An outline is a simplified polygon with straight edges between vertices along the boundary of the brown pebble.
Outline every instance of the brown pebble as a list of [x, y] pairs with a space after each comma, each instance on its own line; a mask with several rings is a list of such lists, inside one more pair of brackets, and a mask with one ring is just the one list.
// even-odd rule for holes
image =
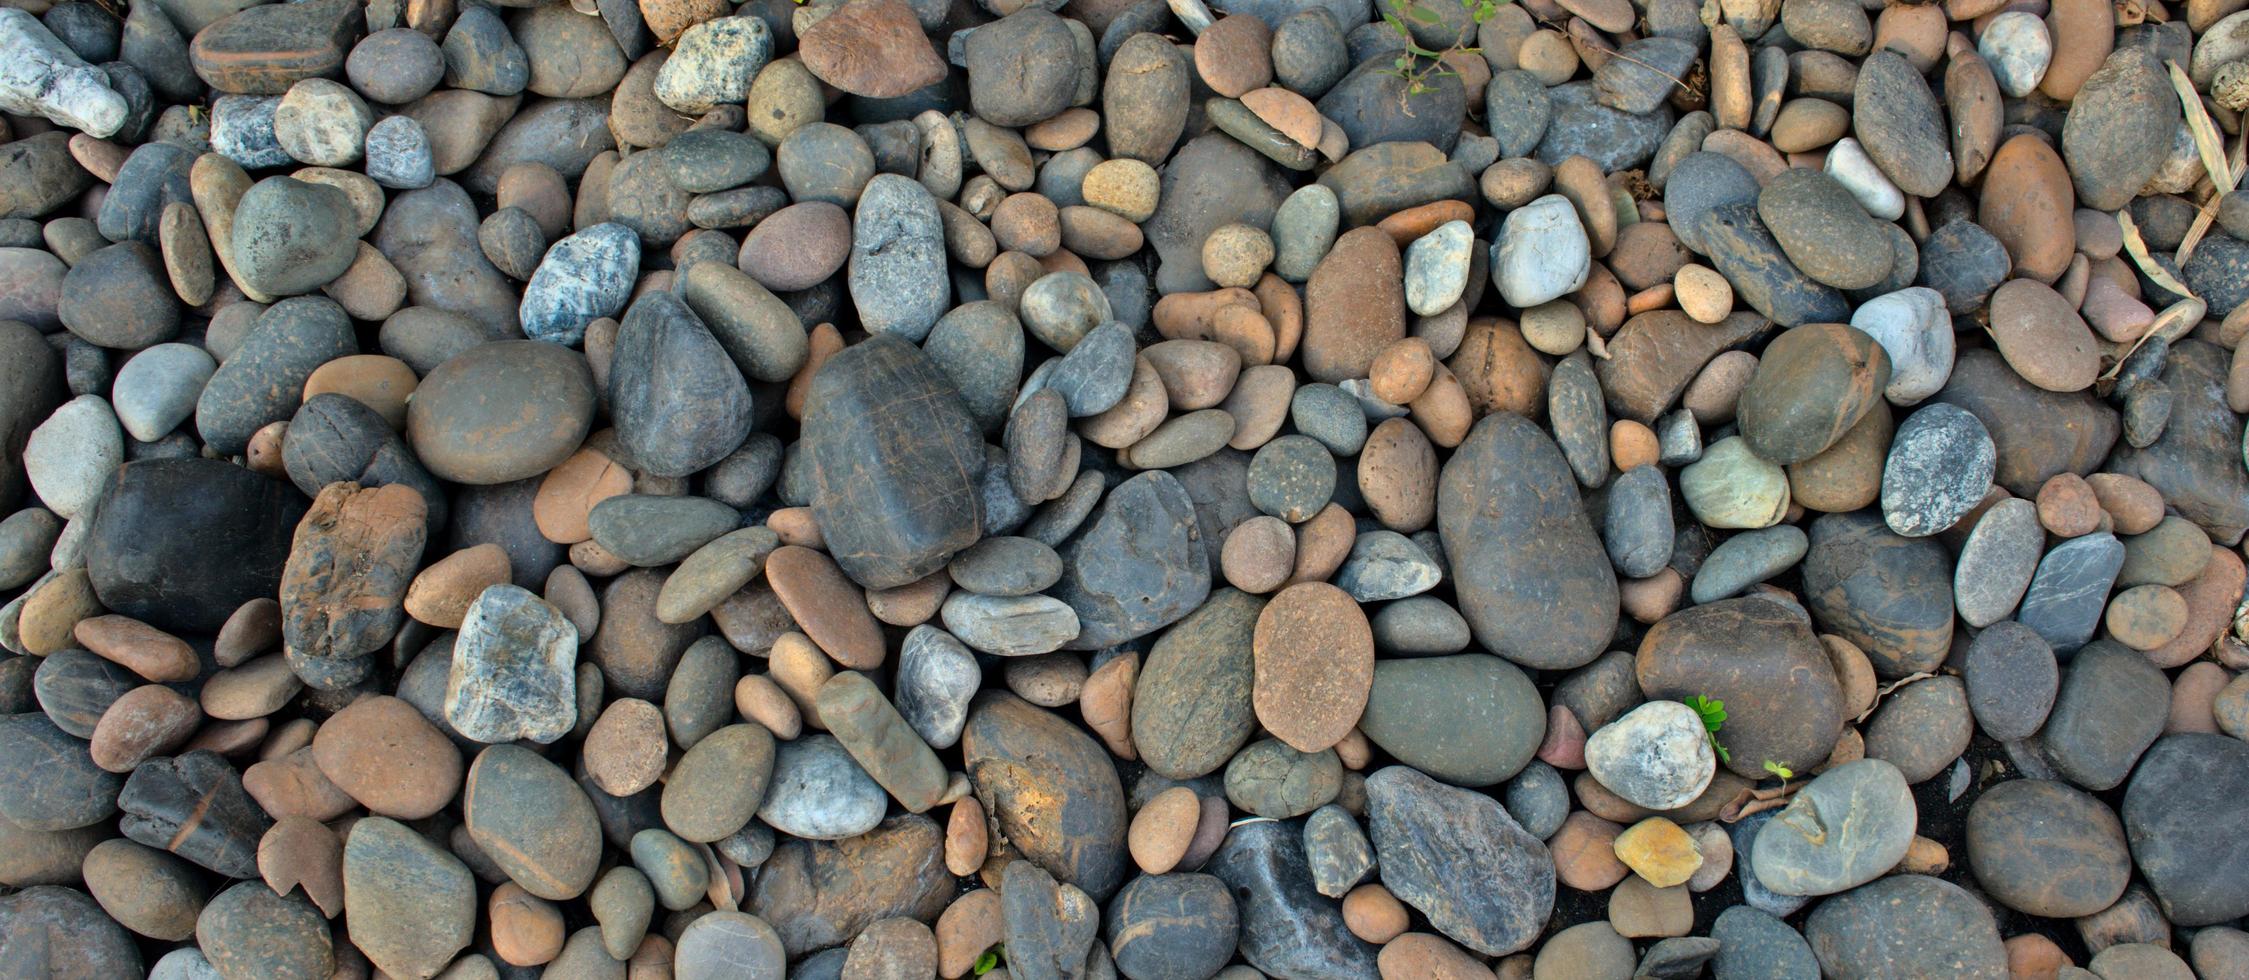
[[1436, 360], [1427, 340], [1419, 337], [1407, 337], [1391, 344], [1377, 355], [1370, 370], [1370, 385], [1376, 396], [1392, 404], [1407, 404], [1424, 391], [1432, 379]]
[[77, 620], [70, 633], [82, 647], [110, 661], [125, 667], [147, 680], [159, 683], [172, 683], [192, 680], [199, 674], [201, 665], [192, 648], [186, 641], [134, 619], [116, 615], [103, 615]]
[[2096, 494], [2086, 480], [2074, 473], [2063, 472], [2047, 480], [2038, 491], [2036, 501], [2040, 522], [2047, 530], [2060, 537], [2074, 537], [2091, 533], [2099, 528], [2103, 512]]
[[433, 815], [451, 801], [462, 784], [463, 766], [459, 749], [409, 703], [386, 694], [366, 697], [341, 710], [320, 726], [311, 749], [320, 772], [351, 797], [378, 814], [402, 820], [417, 820]]
[[1158, 875], [1167, 873], [1177, 866], [1193, 836], [1200, 817], [1201, 803], [1193, 789], [1183, 786], [1174, 786], [1154, 796], [1133, 816], [1127, 835], [1128, 848], [1136, 864], [1147, 874]]
[[796, 702], [769, 675], [750, 675], [742, 678], [735, 685], [734, 698], [737, 711], [745, 718], [763, 724], [778, 740], [792, 740], [800, 735], [803, 727], [802, 717]]
[[989, 840], [984, 810], [979, 801], [972, 796], [963, 798], [953, 803], [948, 819], [944, 847], [945, 862], [949, 871], [958, 876], [972, 875], [983, 865], [987, 857]]
[[1404, 932], [1410, 924], [1410, 916], [1404, 905], [1380, 883], [1366, 883], [1353, 888], [1341, 901], [1341, 911], [1347, 928], [1362, 940], [1379, 945], [1387, 943]]
[[1130, 724], [1132, 693], [1138, 677], [1140, 655], [1129, 651], [1110, 658], [1088, 674], [1077, 698], [1082, 717], [1113, 755], [1126, 760], [1137, 760], [1137, 750], [1132, 741]]
[[542, 537], [559, 544], [574, 544], [591, 539], [588, 518], [593, 508], [603, 500], [632, 492], [632, 472], [591, 447], [581, 449], [545, 475], [533, 500], [532, 513]]
[[826, 554], [792, 544], [775, 550], [766, 560], [765, 575], [768, 583], [808, 638], [837, 663], [852, 670], [871, 670], [882, 663], [885, 652], [881, 629], [869, 612], [863, 591]]
[[444, 629], [459, 629], [470, 607], [486, 588], [511, 581], [508, 554], [499, 544], [487, 542], [452, 553], [425, 568], [413, 579], [404, 599], [404, 610], [416, 620]]
[[951, 590], [952, 584], [948, 575], [942, 569], [914, 582], [888, 589], [870, 590], [866, 595], [867, 604], [874, 617], [887, 625], [908, 628], [925, 623], [935, 616]]
[[611, 796], [626, 797], [654, 785], [664, 773], [669, 742], [661, 709], [647, 701], [630, 697], [617, 699], [604, 708], [585, 736], [581, 751], [581, 760], [589, 778]]
[[1228, 532], [1221, 553], [1221, 569], [1228, 583], [1246, 592], [1259, 595], [1273, 591], [1287, 581], [1294, 566], [1297, 542], [1295, 533], [1286, 522], [1269, 515], [1260, 515], [1241, 522]]
[[491, 943], [500, 958], [513, 966], [524, 967], [540, 966], [554, 960], [561, 951], [566, 938], [566, 926], [561, 910], [552, 903], [533, 895], [510, 880], [501, 884], [491, 893], [488, 905]]
[[96, 766], [113, 773], [128, 773], [148, 758], [169, 754], [192, 735], [204, 716], [195, 701], [171, 688], [156, 683], [128, 690], [106, 709], [96, 725], [87, 748]]

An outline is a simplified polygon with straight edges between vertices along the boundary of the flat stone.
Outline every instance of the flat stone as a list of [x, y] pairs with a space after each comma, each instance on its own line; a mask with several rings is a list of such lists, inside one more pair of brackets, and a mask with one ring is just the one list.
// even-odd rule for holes
[[1480, 643], [1522, 665], [1544, 669], [1571, 668], [1591, 660], [1606, 644], [1615, 626], [1615, 573], [1578, 500], [1573, 477], [1558, 448], [1536, 425], [1515, 414], [1497, 413], [1479, 421], [1443, 469], [1438, 494], [1438, 525], [1462, 611]]
[[1546, 734], [1546, 711], [1524, 672], [1505, 661], [1485, 654], [1471, 653], [1448, 657], [1378, 661], [1359, 729], [1371, 740], [1400, 761], [1451, 783], [1474, 787], [1489, 786], [1508, 780], [1527, 765]]
[[1141, 636], [1179, 620], [1202, 603], [1209, 593], [1211, 555], [1199, 539], [1200, 530], [1189, 518], [1196, 510], [1184, 486], [1168, 471], [1143, 473], [1109, 490], [1098, 511], [1074, 538], [1059, 547], [1065, 573], [1050, 593], [1077, 610], [1080, 633], [1064, 647], [1077, 650], [1101, 649]]
[[[937, 569], [980, 537], [981, 524], [976, 485], [983, 468], [983, 443], [947, 377], [909, 343], [877, 337], [849, 348], [827, 361], [807, 399], [804, 438], [816, 485], [812, 505], [831, 554], [854, 581], [871, 588], [889, 588], [912, 582]], [[914, 405], [912, 413], [893, 408]]]
[[1399, 899], [1421, 911], [1440, 932], [1470, 948], [1489, 954], [1505, 954], [1529, 947], [1543, 929], [1554, 900], [1554, 869], [1546, 847], [1528, 834], [1489, 796], [1445, 786], [1410, 768], [1395, 765], [1372, 774], [1367, 781], [1368, 811], [1383, 883]]
[[232, 878], [248, 878], [257, 875], [256, 852], [259, 840], [271, 824], [270, 818], [243, 789], [240, 774], [224, 759], [210, 750], [195, 750], [179, 756], [148, 760], [137, 767], [119, 792], [116, 805], [124, 814], [119, 827], [129, 839], [168, 851], [195, 864]]
[[1996, 623], [1979, 633], [1969, 647], [1963, 675], [1969, 705], [1978, 727], [1997, 740], [2010, 741], [2033, 736], [2045, 722], [2060, 688], [2060, 673], [2051, 647], [2033, 630], [2015, 621]]
[[578, 897], [592, 883], [601, 852], [601, 831], [594, 809], [583, 790], [559, 767], [516, 745], [504, 744], [483, 749], [469, 770], [461, 804], [468, 833], [493, 863], [527, 891], [553, 902]]
[[352, 924], [352, 943], [376, 966], [392, 976], [432, 976], [443, 970], [474, 937], [477, 903], [475, 878], [459, 859], [410, 828], [386, 818], [372, 817], [354, 823], [345, 841], [342, 863], [346, 901], [345, 908]]
[[2045, 553], [2025, 594], [2017, 618], [2040, 634], [2060, 654], [2072, 653], [2094, 637], [2109, 593], [2124, 559], [2124, 547], [2112, 534], [2098, 532], [2065, 541]]
[[1807, 922], [1806, 937], [1825, 974], [1848, 975], [1895, 970], [1912, 975], [1927, 972], [1997, 976], [2006, 972], [2006, 957], [1992, 913], [1973, 895], [1958, 885], [1922, 875], [1894, 875], [1821, 903]]
[[1216, 771], [1248, 740], [1257, 725], [1251, 696], [1254, 682], [1253, 635], [1264, 600], [1229, 588], [1221, 590], [1164, 634], [1152, 646], [1135, 685], [1131, 723], [1134, 745], [1149, 768], [1169, 778], [1190, 779]]

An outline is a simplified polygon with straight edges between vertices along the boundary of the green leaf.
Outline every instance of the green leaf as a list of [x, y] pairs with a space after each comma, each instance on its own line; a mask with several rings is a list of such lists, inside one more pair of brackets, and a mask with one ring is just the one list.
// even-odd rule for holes
[[1419, 23], [1432, 25], [1442, 23], [1441, 17], [1433, 11], [1417, 5], [1408, 9], [1409, 14]]
[[1763, 761], [1763, 770], [1785, 781], [1792, 779], [1794, 775], [1793, 771], [1785, 764], [1768, 759]]
[[1404, 23], [1393, 13], [1385, 11], [1382, 15], [1382, 21], [1401, 36], [1410, 36], [1410, 32]]
[[975, 960], [973, 968], [973, 974], [980, 977], [987, 974], [997, 967], [999, 963], [1001, 947], [995, 946], [994, 948], [986, 951]]
[[1393, 63], [1396, 70], [1401, 73], [1408, 71], [1412, 66], [1412, 56], [1409, 54], [1400, 54]]
[[1711, 741], [1712, 747], [1719, 759], [1721, 763], [1730, 764], [1730, 752], [1713, 737]]

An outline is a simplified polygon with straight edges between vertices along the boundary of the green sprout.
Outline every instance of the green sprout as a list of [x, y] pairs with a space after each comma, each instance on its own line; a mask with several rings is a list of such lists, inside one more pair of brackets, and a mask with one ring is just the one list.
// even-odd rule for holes
[[1785, 764], [1768, 759], [1762, 762], [1763, 770], [1781, 779], [1784, 787], [1794, 776], [1793, 770]]
[[[1420, 24], [1435, 25], [1443, 23], [1442, 15], [1423, 5], [1423, 0], [1385, 0], [1389, 9], [1382, 13], [1382, 20], [1402, 41], [1404, 48], [1385, 73], [1408, 82], [1405, 98], [1433, 91], [1429, 79], [1453, 75], [1454, 71], [1443, 63], [1443, 59], [1453, 53], [1477, 53], [1480, 49], [1468, 43], [1468, 38], [1457, 39], [1446, 49], [1439, 51], [1422, 47], [1413, 37], [1405, 18]], [[1469, 14], [1473, 24], [1481, 25], [1490, 19], [1505, 0], [1456, 0]]]
[[1683, 703], [1695, 711], [1700, 717], [1707, 731], [1711, 746], [1721, 762], [1730, 764], [1730, 753], [1716, 738], [1728, 716], [1722, 700], [1695, 694], [1684, 699]]
[[1004, 944], [998, 944], [981, 954], [975, 961], [973, 967], [973, 975], [980, 977], [986, 975], [999, 966], [1004, 959]]

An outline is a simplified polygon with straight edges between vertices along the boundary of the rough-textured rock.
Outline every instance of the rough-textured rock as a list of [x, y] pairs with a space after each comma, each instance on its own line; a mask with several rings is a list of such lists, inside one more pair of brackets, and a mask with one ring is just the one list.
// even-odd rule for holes
[[961, 744], [967, 771], [988, 814], [1020, 853], [1099, 900], [1106, 899], [1123, 881], [1130, 863], [1125, 847], [1127, 817], [1123, 789], [1105, 750], [1083, 731], [1053, 714], [1006, 693], [986, 693], [973, 706]]
[[1543, 929], [1554, 900], [1554, 870], [1546, 847], [1528, 834], [1490, 797], [1445, 786], [1410, 768], [1393, 765], [1367, 778], [1368, 814], [1383, 883], [1393, 894], [1424, 913], [1438, 930], [1467, 947], [1489, 954], [1505, 954], [1528, 947]]

